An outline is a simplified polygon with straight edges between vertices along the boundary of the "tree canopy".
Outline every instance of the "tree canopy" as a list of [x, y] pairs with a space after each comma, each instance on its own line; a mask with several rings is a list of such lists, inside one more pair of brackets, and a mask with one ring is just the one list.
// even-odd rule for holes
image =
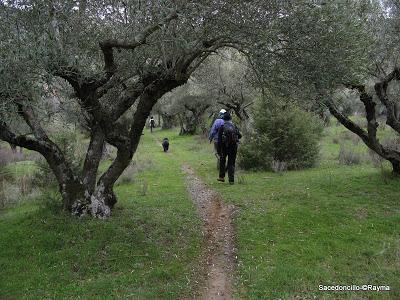
[[[187, 82], [206, 60], [212, 69], [216, 70], [222, 61], [209, 57], [228, 48], [235, 48], [245, 60], [246, 68], [233, 72], [243, 79], [251, 72], [252, 79], [251, 86], [239, 88], [234, 82], [228, 92], [226, 79], [217, 90], [231, 100], [220, 102], [238, 107], [238, 116], [244, 115], [243, 107], [252, 102], [245, 99], [256, 88], [263, 95], [273, 93], [292, 101], [302, 102], [305, 107], [326, 98], [336, 89], [343, 87], [359, 87], [371, 77], [371, 70], [378, 70], [385, 75], [376, 94], [390, 113], [391, 102], [386, 105], [386, 86], [393, 79], [398, 79], [398, 68], [386, 73], [397, 61], [398, 17], [399, 1], [265, 1], [261, 0], [245, 1], [161, 1], [121, 0], [117, 1], [71, 0], [64, 1], [12, 0], [0, 2], [0, 77], [3, 83], [0, 88], [0, 139], [38, 152], [44, 156], [56, 176], [66, 209], [77, 215], [88, 214], [106, 218], [116, 201], [113, 191], [114, 183], [129, 164], [137, 148], [146, 120], [156, 103], [162, 96]], [[68, 114], [74, 114], [91, 137], [81, 172], [75, 173], [64, 153], [51, 137], [44, 118], [59, 108], [68, 106]], [[103, 148], [106, 143], [117, 148], [117, 156], [108, 169], [96, 179]], [[52, 110], [49, 106], [49, 98], [73, 100], [74, 106], [59, 100]], [[328, 107], [339, 120], [349, 124], [328, 100]], [[398, 119], [395, 115], [388, 123], [397, 126]], [[365, 136], [374, 133], [358, 131]], [[202, 100], [190, 98], [190, 103]], [[369, 136], [368, 145], [374, 143]]]

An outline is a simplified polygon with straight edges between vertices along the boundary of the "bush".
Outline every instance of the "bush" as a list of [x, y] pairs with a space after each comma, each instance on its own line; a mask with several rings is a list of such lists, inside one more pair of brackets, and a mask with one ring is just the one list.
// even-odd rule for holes
[[350, 149], [346, 149], [344, 145], [342, 145], [340, 146], [339, 157], [339, 163], [343, 165], [356, 165], [361, 163], [361, 154], [354, 151], [355, 150]]
[[279, 173], [285, 171], [287, 169], [287, 165], [286, 162], [276, 161], [278, 160], [273, 160], [271, 164], [271, 168], [274, 172]]
[[2, 148], [0, 148], [0, 166], [4, 166], [12, 162], [21, 161], [25, 159], [23, 153], [19, 152], [14, 152], [10, 149]]
[[34, 184], [40, 187], [44, 187], [53, 185], [57, 184], [55, 176], [53, 172], [45, 159], [41, 156], [34, 160], [37, 167], [37, 168], [35, 172], [34, 180]]
[[238, 161], [239, 166], [243, 169], [268, 169], [268, 162], [270, 162], [273, 160], [269, 157], [268, 153], [264, 153], [259, 145], [260, 144], [260, 140], [256, 138], [251, 136], [251, 137], [245, 139], [243, 144], [240, 145], [238, 155], [239, 160]]
[[315, 163], [318, 157], [319, 149], [318, 145], [322, 132], [323, 127], [320, 120], [315, 117], [311, 114], [302, 110], [294, 105], [288, 104], [262, 102], [254, 118], [254, 132], [245, 137], [243, 144], [239, 150], [239, 167], [246, 169], [256, 169], [275, 170], [279, 161], [279, 172], [282, 166], [287, 170], [312, 167]]

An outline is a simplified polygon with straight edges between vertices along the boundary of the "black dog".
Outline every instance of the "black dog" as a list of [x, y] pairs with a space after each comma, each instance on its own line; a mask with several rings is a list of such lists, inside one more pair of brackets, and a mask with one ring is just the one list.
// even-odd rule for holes
[[162, 142], [162, 147], [163, 145], [164, 152], [167, 152], [169, 148], [169, 142], [168, 138], [164, 138]]

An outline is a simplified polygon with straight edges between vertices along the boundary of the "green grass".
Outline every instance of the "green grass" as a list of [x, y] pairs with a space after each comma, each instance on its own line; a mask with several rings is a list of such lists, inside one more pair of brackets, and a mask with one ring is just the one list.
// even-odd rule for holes
[[[177, 152], [181, 160], [190, 163], [204, 179], [207, 184], [217, 190], [226, 202], [235, 204], [238, 208], [234, 223], [236, 234], [238, 265], [236, 277], [236, 297], [250, 299], [293, 299], [297, 297], [304, 299], [400, 299], [400, 180], [384, 178], [379, 170], [375, 169], [367, 162], [357, 166], [342, 166], [338, 164], [339, 146], [332, 143], [333, 133], [329, 127], [321, 143], [321, 162], [318, 167], [307, 170], [286, 172], [282, 174], [238, 171], [236, 176], [238, 184], [232, 186], [215, 181], [218, 175], [211, 145], [206, 141], [196, 137], [178, 137], [175, 132], [156, 133], [160, 136], [169, 135], [171, 143], [171, 150]], [[318, 292], [318, 284], [365, 284], [390, 285], [391, 292]], [[356, 146], [365, 153], [365, 146], [361, 143]]]
[[[235, 204], [238, 210], [234, 217], [235, 239], [238, 261], [235, 277], [235, 298], [251, 299], [400, 299], [400, 180], [385, 176], [366, 159], [358, 166], [342, 166], [338, 162], [339, 145], [332, 142], [334, 137], [342, 135], [345, 129], [334, 125], [327, 129], [321, 142], [321, 162], [313, 169], [281, 173], [237, 171], [235, 186], [217, 182], [216, 162], [210, 145], [205, 139], [178, 135], [176, 130], [157, 131], [152, 135], [146, 131], [134, 159], [140, 167], [140, 172], [133, 175], [133, 182], [119, 184], [116, 189], [119, 201], [110, 220], [75, 219], [58, 211], [50, 201], [25, 202], [0, 213], [0, 298], [12, 299], [27, 298], [72, 298], [91, 299], [95, 298], [174, 299], [182, 295], [189, 295], [192, 290], [201, 251], [200, 223], [193, 205], [186, 193], [183, 174], [180, 169], [182, 163], [189, 163], [209, 186], [217, 191], [226, 202]], [[319, 292], [319, 284], [367, 284], [390, 285], [391, 292]], [[156, 141], [168, 136], [171, 144], [169, 153], [163, 153]], [[348, 137], [343, 141], [365, 155], [366, 149], [362, 143], [354, 144]], [[109, 162], [102, 162], [102, 169], [106, 168]]]
[[[140, 299], [159, 298], [174, 299], [183, 293], [189, 293], [192, 286], [188, 284], [201, 249], [200, 222], [196, 215], [192, 202], [188, 200], [184, 183], [179, 164], [171, 160], [166, 159], [151, 137], [145, 135], [135, 160], [153, 160], [152, 167], [136, 175], [133, 182], [119, 185], [116, 190], [119, 201], [110, 219], [106, 221], [96, 220], [90, 218], [76, 219], [58, 211], [53, 202], [43, 200], [24, 203], [0, 213], [0, 299], [58, 299], [62, 298], [87, 299], [129, 298]], [[143, 182], [147, 182], [147, 189], [143, 188]]]
[[14, 162], [9, 164], [4, 167], [4, 173], [10, 174], [14, 177], [16, 177], [24, 175], [33, 175], [37, 168], [34, 162], [33, 161], [25, 160], [27, 161], [22, 161]]

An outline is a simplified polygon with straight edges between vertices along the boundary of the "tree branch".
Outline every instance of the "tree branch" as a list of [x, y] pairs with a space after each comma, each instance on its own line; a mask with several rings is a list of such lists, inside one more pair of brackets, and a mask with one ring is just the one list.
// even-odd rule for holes
[[383, 80], [375, 84], [375, 90], [378, 97], [381, 103], [386, 107], [387, 113], [387, 119], [386, 123], [399, 133], [400, 133], [400, 122], [396, 114], [396, 103], [388, 98], [387, 93], [387, 88], [389, 83], [393, 80], [400, 80], [400, 72], [399, 68], [395, 68], [392, 72], [387, 75]]
[[106, 40], [99, 43], [99, 45], [103, 53], [104, 59], [104, 69], [107, 74], [114, 74], [117, 68], [115, 61], [114, 62], [113, 48], [122, 49], [126, 49], [133, 50], [139, 46], [145, 44], [149, 36], [158, 30], [162, 28], [162, 26], [166, 25], [172, 20], [178, 17], [177, 13], [178, 12], [174, 11], [165, 18], [165, 19], [158, 23], [149, 26], [135, 36], [133, 42], [127, 42], [122, 40], [112, 39]]
[[331, 114], [343, 125], [348, 129], [359, 136], [364, 142], [365, 144], [370, 145], [372, 145], [371, 144], [369, 140], [368, 133], [362, 128], [349, 119], [349, 118], [342, 114], [333, 102], [333, 101], [329, 99], [325, 101], [325, 104], [328, 108]]
[[4, 121], [0, 121], [0, 139], [9, 143], [12, 144], [29, 149], [30, 150], [36, 151], [42, 154], [46, 151], [48, 150], [46, 146], [46, 144], [41, 143], [37, 140], [24, 135], [20, 135], [18, 136], [13, 133], [8, 126]]
[[49, 141], [49, 139], [46, 133], [40, 123], [36, 117], [34, 112], [32, 108], [29, 106], [18, 100], [17, 104], [18, 110], [18, 114], [24, 119], [27, 124], [31, 129], [36, 139]]
[[[220, 48], [225, 47], [235, 47], [234, 43], [223, 36], [215, 38], [197, 43], [199, 45], [189, 53], [185, 55], [178, 59], [177, 64], [178, 77], [180, 73], [181, 74], [189, 75], [193, 73], [196, 69], [207, 56], [213, 53]], [[200, 62], [197, 62], [194, 66], [190, 67], [190, 66], [198, 57]]]
[[147, 86], [151, 84], [155, 80], [157, 79], [157, 75], [153, 73], [146, 73], [137, 79], [135, 82], [129, 83], [125, 90], [122, 94], [120, 98], [116, 101], [116, 105], [112, 108], [110, 113], [109, 120], [115, 121], [127, 110], [136, 102]]

